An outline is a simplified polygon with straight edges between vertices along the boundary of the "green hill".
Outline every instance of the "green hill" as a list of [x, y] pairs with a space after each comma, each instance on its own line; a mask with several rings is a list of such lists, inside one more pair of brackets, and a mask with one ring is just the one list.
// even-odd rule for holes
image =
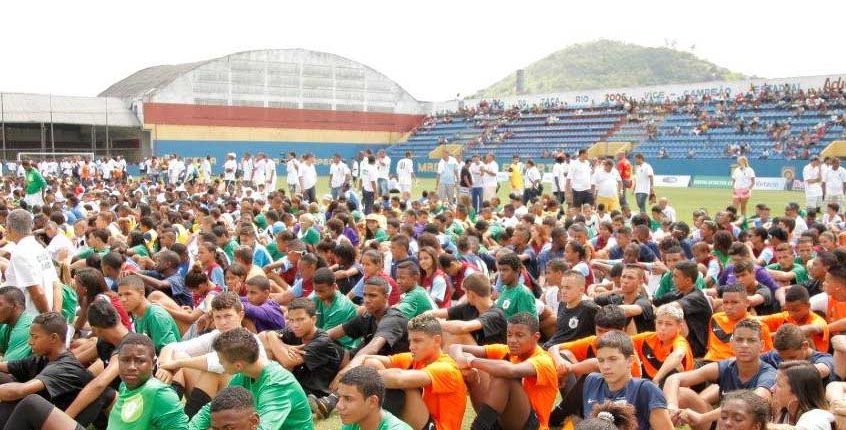
[[[565, 91], [699, 82], [715, 80], [738, 80], [746, 77], [699, 58], [691, 53], [667, 48], [654, 48], [606, 40], [571, 45], [525, 67], [526, 85], [525, 94], [533, 94]], [[476, 93], [473, 97], [498, 97], [515, 95], [516, 71], [491, 86]]]

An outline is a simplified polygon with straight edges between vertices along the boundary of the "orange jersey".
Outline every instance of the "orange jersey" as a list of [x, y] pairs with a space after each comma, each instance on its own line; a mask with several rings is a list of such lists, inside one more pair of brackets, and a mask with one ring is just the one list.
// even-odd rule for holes
[[[570, 351], [578, 361], [582, 361], [596, 357], [596, 350], [598, 342], [597, 336], [593, 335], [580, 339], [560, 344], [560, 349], [565, 349]], [[632, 365], [632, 377], [640, 377], [643, 375], [639, 358], [635, 355]]]
[[826, 353], [829, 349], [829, 343], [830, 335], [827, 322], [820, 316], [813, 312], [809, 312], [806, 318], [802, 321], [797, 321], [791, 318], [787, 311], [759, 317], [759, 319], [767, 325], [772, 332], [777, 331], [782, 324], [787, 323], [794, 324], [798, 326], [811, 325], [819, 326], [823, 332], [814, 334], [812, 337], [813, 342], [817, 351]]
[[685, 356], [682, 360], [682, 370], [687, 371], [692, 370], [694, 362], [692, 351], [690, 345], [684, 337], [678, 335], [668, 344], [663, 344], [658, 338], [655, 332], [645, 332], [632, 336], [634, 348], [643, 366], [644, 376], [653, 379], [667, 357], [677, 348], [683, 348], [685, 352]]
[[[557, 371], [551, 356], [539, 346], [536, 347], [531, 356], [527, 359], [534, 367], [537, 375], [523, 378], [522, 385], [540, 422], [540, 430], [548, 430], [550, 416], [558, 391], [558, 380]], [[492, 344], [484, 346], [487, 359], [503, 359], [507, 357], [512, 364], [521, 363], [520, 358], [509, 354], [509, 349], [507, 345], [499, 344]]]
[[[740, 320], [734, 321], [729, 319], [723, 311], [712, 315], [709, 325], [707, 351], [704, 359], [708, 361], [716, 361], [735, 357], [731, 347], [730, 342], [732, 334], [736, 325]], [[761, 324], [761, 338], [763, 345], [762, 353], [771, 350], [773, 346], [771, 335], [769, 328], [766, 324]], [[747, 317], [742, 318], [741, 320], [745, 319], [749, 316], [747, 313]]]
[[846, 318], [846, 302], [842, 302], [836, 301], [832, 295], [828, 295], [828, 302], [826, 315], [826, 319], [828, 323], [832, 323], [844, 318]]
[[401, 353], [389, 357], [392, 368], [420, 370], [427, 373], [431, 380], [431, 384], [423, 388], [423, 400], [436, 424], [437, 430], [460, 430], [466, 406], [467, 389], [460, 371], [455, 361], [448, 355], [443, 353], [434, 361], [428, 364], [413, 361], [411, 353]]

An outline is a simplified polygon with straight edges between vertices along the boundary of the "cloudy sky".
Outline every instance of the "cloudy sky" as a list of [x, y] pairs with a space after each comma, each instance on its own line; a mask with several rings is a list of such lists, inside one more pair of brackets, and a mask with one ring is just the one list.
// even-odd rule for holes
[[4, 2], [0, 30], [0, 91], [93, 96], [129, 74], [148, 66], [198, 61], [245, 50], [276, 48], [301, 48], [331, 52], [366, 64], [394, 79], [419, 100], [445, 100], [483, 88], [511, 72], [570, 44], [604, 38], [651, 46], [661, 46], [673, 39], [679, 49], [689, 50], [695, 45], [694, 53], [731, 70], [770, 78], [824, 74], [846, 74], [846, 56], [842, 55], [842, 34], [835, 17], [841, 14], [839, 2], [806, 1], [783, 5], [723, 0], [668, 2], [650, 1], [588, 2], [552, 1], [317, 1], [295, 2], [147, 0], [143, 2], [98, 1], [73, 2], [18, 0]]

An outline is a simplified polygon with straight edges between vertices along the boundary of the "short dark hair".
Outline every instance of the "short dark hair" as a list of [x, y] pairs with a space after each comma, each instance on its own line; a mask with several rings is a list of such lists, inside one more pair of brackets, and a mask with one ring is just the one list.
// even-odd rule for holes
[[37, 315], [31, 324], [38, 324], [47, 334], [56, 334], [63, 342], [68, 333], [67, 326], [67, 322], [61, 314], [57, 312], [48, 312]]
[[142, 279], [137, 275], [129, 275], [123, 277], [118, 280], [118, 287], [125, 286], [137, 291], [141, 292], [143, 294], [145, 291], [144, 283]]
[[685, 277], [693, 282], [695, 282], [699, 275], [698, 266], [695, 262], [689, 261], [682, 261], [675, 264], [674, 270], [678, 270]]
[[614, 348], [619, 350], [624, 356], [628, 357], [634, 355], [634, 348], [633, 343], [629, 335], [619, 330], [614, 330], [606, 333], [599, 337], [596, 348], [597, 350], [604, 348]]
[[314, 302], [310, 299], [303, 297], [295, 298], [288, 306], [288, 313], [299, 309], [303, 310], [311, 317], [316, 316], [316, 307]]
[[785, 292], [785, 302], [794, 302], [809, 303], [809, 295], [808, 291], [804, 286], [798, 285], [794, 285], [787, 288]]
[[524, 325], [529, 328], [531, 333], [537, 333], [539, 330], [539, 322], [536, 316], [532, 314], [524, 312], [520, 312], [512, 316], [508, 321], [508, 325]]
[[258, 288], [263, 291], [268, 291], [272, 288], [269, 281], [266, 277], [260, 276], [255, 276], [246, 280], [246, 284], [249, 286], [253, 286]]
[[211, 413], [229, 410], [255, 410], [254, 398], [250, 391], [240, 386], [228, 386], [219, 392], [211, 402], [210, 409]]
[[316, 270], [313, 276], [312, 284], [316, 285], [318, 284], [323, 285], [327, 285], [331, 286], [335, 285], [335, 278], [334, 273], [330, 268], [323, 267]]
[[594, 326], [615, 330], [623, 330], [626, 325], [626, 317], [624, 311], [617, 305], [610, 304], [601, 307], [596, 313], [594, 319]]
[[754, 423], [759, 425], [759, 429], [765, 429], [770, 418], [771, 412], [771, 408], [768, 402], [751, 390], [738, 390], [730, 392], [723, 397], [721, 405], [723, 406], [730, 401], [739, 401], [744, 403], [748, 408], [750, 413], [753, 415]]
[[221, 333], [213, 342], [213, 349], [223, 358], [230, 362], [243, 361], [251, 364], [256, 362], [259, 357], [259, 345], [254, 335], [242, 327], [240, 327], [229, 331]]
[[480, 272], [475, 272], [463, 278], [462, 286], [465, 291], [471, 291], [475, 294], [481, 297], [490, 297], [492, 292], [491, 284], [489, 278]]
[[506, 266], [510, 266], [513, 271], [519, 271], [522, 265], [519, 257], [516, 253], [512, 252], [508, 252], [499, 256], [495, 262], [499, 265]]
[[755, 331], [760, 335], [762, 332], [762, 323], [755, 319], [747, 318], [740, 321], [735, 325], [734, 332], [741, 328], [749, 329]]
[[377, 396], [379, 405], [381, 406], [385, 395], [385, 386], [382, 378], [376, 370], [370, 367], [364, 366], [358, 366], [350, 370], [340, 379], [340, 383], [345, 385], [354, 386], [362, 394], [365, 399], [373, 396]]
[[101, 329], [105, 329], [115, 327], [120, 323], [120, 319], [116, 309], [109, 301], [103, 300], [96, 300], [89, 305], [87, 315], [88, 322], [90, 326]]
[[397, 266], [397, 273], [401, 270], [408, 271], [410, 272], [411, 276], [416, 278], [420, 276], [420, 268], [415, 262], [411, 261], [404, 261]]
[[795, 350], [801, 348], [803, 343], [808, 340], [807, 338], [799, 326], [790, 323], [786, 323], [780, 326], [773, 336], [773, 346], [776, 351], [782, 351]]
[[151, 358], [155, 358], [156, 350], [152, 340], [146, 335], [137, 333], [129, 333], [122, 339], [117, 348], [117, 351], [121, 351], [125, 347], [132, 345], [137, 345], [146, 347], [149, 352]]
[[0, 288], [0, 296], [4, 297], [6, 301], [16, 306], [21, 308], [25, 307], [25, 296], [21, 289], [11, 286], [4, 286]]

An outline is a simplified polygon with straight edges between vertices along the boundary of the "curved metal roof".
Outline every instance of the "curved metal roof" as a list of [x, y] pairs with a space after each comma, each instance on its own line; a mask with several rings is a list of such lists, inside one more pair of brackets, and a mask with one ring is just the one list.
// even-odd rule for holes
[[216, 60], [207, 60], [198, 62], [173, 65], [163, 65], [150, 67], [136, 72], [112, 85], [98, 95], [101, 97], [110, 97], [133, 98], [164, 87], [177, 78], [189, 72], [195, 68]]

